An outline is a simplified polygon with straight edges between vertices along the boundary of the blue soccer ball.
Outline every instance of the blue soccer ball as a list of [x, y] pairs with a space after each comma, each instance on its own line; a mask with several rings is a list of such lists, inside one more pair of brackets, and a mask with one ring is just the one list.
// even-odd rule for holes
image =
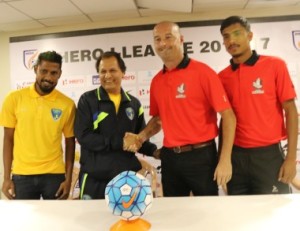
[[124, 171], [112, 179], [107, 185], [105, 191], [105, 199], [108, 206], [111, 210], [113, 214], [120, 217], [125, 220], [133, 220], [138, 218], [144, 214], [151, 206], [153, 201], [153, 197], [150, 183], [145, 177], [140, 174], [133, 171]]

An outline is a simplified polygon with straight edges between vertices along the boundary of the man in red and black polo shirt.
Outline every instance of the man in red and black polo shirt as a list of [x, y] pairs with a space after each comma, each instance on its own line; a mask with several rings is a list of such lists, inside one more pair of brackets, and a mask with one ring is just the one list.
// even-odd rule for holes
[[[292, 181], [296, 173], [296, 155], [298, 124], [298, 115], [294, 100], [296, 96], [294, 88], [285, 63], [280, 58], [260, 55], [251, 50], [250, 44], [253, 34], [246, 19], [239, 16], [233, 16], [223, 20], [220, 31], [223, 37], [223, 41], [227, 51], [232, 57], [230, 65], [219, 73], [222, 82], [237, 119], [237, 124], [232, 157], [233, 175], [231, 180], [228, 184], [228, 194], [232, 195], [257, 194], [274, 194], [289, 193], [290, 189], [288, 184]], [[288, 148], [286, 157], [284, 157], [280, 142], [287, 138], [288, 144]]]
[[[150, 113], [152, 117], [144, 130], [136, 137], [143, 142], [159, 131], [160, 122], [164, 133], [163, 148], [155, 154], [161, 159], [163, 196], [189, 196], [191, 191], [194, 195], [218, 195], [218, 185], [224, 185], [230, 180], [232, 172], [231, 159], [231, 153], [235, 129], [235, 117], [222, 85], [216, 73], [205, 64], [189, 58], [183, 51], [183, 37], [177, 24], [170, 22], [161, 22], [156, 25], [153, 31], [155, 51], [164, 63], [163, 69], [152, 79], [150, 90]], [[214, 139], [218, 135], [217, 118], [218, 111], [223, 119], [223, 128], [224, 144], [218, 161], [216, 146]], [[126, 148], [130, 149], [128, 137], [124, 141]]]

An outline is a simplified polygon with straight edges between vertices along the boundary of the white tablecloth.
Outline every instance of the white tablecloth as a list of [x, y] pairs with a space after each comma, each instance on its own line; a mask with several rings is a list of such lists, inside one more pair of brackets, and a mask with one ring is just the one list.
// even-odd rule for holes
[[[243, 196], [196, 197], [174, 198], [158, 198], [154, 199], [152, 207], [142, 218], [151, 223], [151, 231], [175, 231], [179, 230], [190, 231], [269, 231], [300, 230], [299, 220], [300, 220], [300, 194], [292, 194], [290, 195]], [[14, 231], [103, 231], [108, 230], [119, 218], [111, 214], [104, 200], [89, 200], [82, 201], [78, 200], [56, 201], [14, 201], [0, 200], [0, 220], [1, 230]]]

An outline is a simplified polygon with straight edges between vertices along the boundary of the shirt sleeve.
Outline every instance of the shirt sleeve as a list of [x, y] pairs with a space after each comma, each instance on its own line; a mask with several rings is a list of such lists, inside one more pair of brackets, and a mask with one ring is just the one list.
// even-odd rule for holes
[[72, 103], [70, 106], [68, 111], [67, 114], [66, 122], [63, 129], [63, 133], [66, 138], [73, 137], [74, 135], [74, 129], [75, 113], [75, 103]]
[[206, 75], [206, 81], [203, 81], [205, 85], [205, 87], [204, 88], [208, 99], [216, 112], [220, 112], [231, 108], [231, 105], [228, 99], [227, 95], [219, 77], [213, 70], [208, 68], [205, 77]]
[[1, 111], [0, 118], [0, 124], [4, 127], [15, 128], [17, 121], [15, 110], [16, 110], [16, 102], [17, 100], [16, 93], [9, 93], [4, 100]]
[[276, 83], [277, 95], [281, 103], [282, 103], [287, 100], [294, 99], [296, 96], [296, 94], [294, 86], [287, 68], [286, 64], [283, 60], [279, 59], [276, 59], [276, 62], [274, 62], [274, 66], [276, 74]]
[[156, 83], [155, 79], [153, 79], [150, 86], [150, 108], [149, 113], [151, 116], [155, 116], [159, 115], [159, 111], [156, 99], [156, 95], [155, 91]]

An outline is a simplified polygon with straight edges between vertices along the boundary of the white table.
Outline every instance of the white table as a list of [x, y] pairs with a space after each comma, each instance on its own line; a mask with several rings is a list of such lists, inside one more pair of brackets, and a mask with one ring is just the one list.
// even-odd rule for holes
[[[156, 198], [151, 209], [142, 218], [152, 223], [151, 231], [175, 231], [179, 230], [190, 231], [280, 231], [288, 230], [288, 226], [292, 227], [291, 231], [300, 229], [299, 219], [300, 217], [300, 194], [294, 194], [290, 195], [245, 196], [194, 197], [176, 198]], [[82, 201], [78, 200], [58, 201], [14, 201], [0, 200], [0, 220], [1, 230], [16, 231], [107, 231], [119, 218], [111, 214], [104, 200], [89, 200]]]

